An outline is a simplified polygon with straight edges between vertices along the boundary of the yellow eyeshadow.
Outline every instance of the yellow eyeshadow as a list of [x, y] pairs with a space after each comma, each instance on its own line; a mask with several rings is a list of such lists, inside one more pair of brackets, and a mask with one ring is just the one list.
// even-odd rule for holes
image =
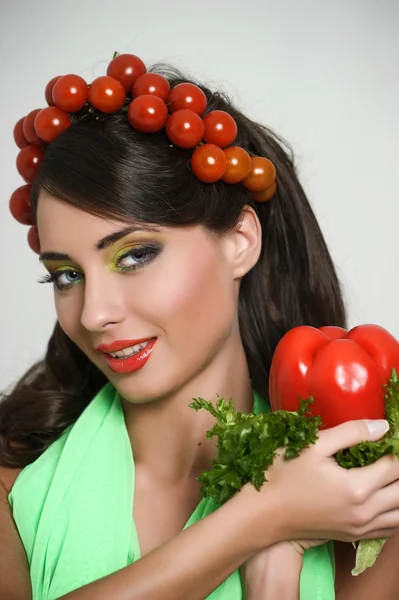
[[107, 265], [107, 269], [110, 271], [116, 270], [118, 268], [118, 264], [117, 264], [121, 256], [126, 252], [126, 249], [119, 251], [110, 261]]
[[141, 243], [135, 242], [137, 243], [131, 243], [119, 249], [111, 260], [111, 261], [112, 262], [108, 263], [107, 268], [110, 270], [118, 269], [118, 263], [122, 256], [123, 256], [130, 251], [134, 249], [142, 246], [143, 245], [142, 241]]
[[63, 267], [58, 267], [52, 270], [51, 272], [55, 273], [56, 272], [73, 271], [78, 271], [80, 270], [75, 267], [71, 266], [61, 266]]
[[50, 272], [52, 272], [60, 270], [74, 270], [81, 271], [81, 268], [77, 266], [71, 262], [69, 265], [67, 262], [63, 264], [62, 265], [61, 261], [51, 260], [44, 260], [42, 263], [45, 268]]

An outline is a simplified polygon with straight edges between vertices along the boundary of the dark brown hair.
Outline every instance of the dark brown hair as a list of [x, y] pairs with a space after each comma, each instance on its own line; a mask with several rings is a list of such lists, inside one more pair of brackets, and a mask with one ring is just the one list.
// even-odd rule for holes
[[[171, 146], [164, 133], [142, 134], [132, 129], [124, 112], [104, 116], [86, 110], [70, 129], [49, 145], [41, 169], [32, 189], [32, 208], [36, 210], [40, 190], [100, 217], [173, 226], [201, 224], [212, 231], [222, 233], [238, 225], [244, 205], [251, 204], [248, 192], [241, 185], [203, 184], [194, 177], [189, 168], [190, 152]], [[267, 128], [251, 121], [235, 108], [226, 96], [200, 85], [208, 99], [207, 112], [216, 109], [225, 110], [235, 118], [238, 126], [237, 143], [252, 154], [270, 158], [276, 166], [278, 181], [277, 193], [270, 203], [254, 205], [262, 226], [262, 251], [259, 263], [243, 278], [239, 298], [239, 323], [253, 386], [265, 398], [268, 394], [268, 377], [273, 352], [280, 338], [292, 327], [303, 324], [318, 326], [329, 324], [345, 326], [345, 311], [335, 270], [317, 221], [297, 177], [292, 154], [287, 144]], [[105, 377], [63, 332], [57, 322], [44, 359], [32, 367], [0, 404], [0, 465], [22, 468], [34, 460], [75, 420], [106, 381]], [[188, 79], [173, 70], [157, 69], [168, 77], [172, 87]]]

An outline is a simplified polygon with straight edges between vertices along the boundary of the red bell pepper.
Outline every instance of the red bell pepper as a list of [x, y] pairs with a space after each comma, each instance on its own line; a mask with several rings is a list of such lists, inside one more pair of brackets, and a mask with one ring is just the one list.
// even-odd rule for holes
[[299, 326], [289, 331], [280, 341], [274, 354], [271, 367], [269, 386], [270, 401], [273, 410], [283, 409], [290, 411], [298, 411], [300, 398], [306, 399], [312, 396], [315, 402], [309, 407], [311, 415], [321, 415], [323, 424], [321, 428], [328, 428], [353, 419], [383, 419], [385, 412], [384, 387], [392, 373], [394, 367], [399, 374], [399, 342], [385, 329], [376, 325], [360, 325], [348, 331], [342, 328], [332, 326], [317, 328], [306, 326]]

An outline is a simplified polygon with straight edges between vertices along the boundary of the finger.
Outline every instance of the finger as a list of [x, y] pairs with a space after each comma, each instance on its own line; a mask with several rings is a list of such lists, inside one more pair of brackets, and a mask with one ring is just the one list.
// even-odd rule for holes
[[387, 528], [385, 529], [376, 529], [368, 532], [361, 536], [356, 540], [353, 541], [357, 541], [371, 539], [391, 538], [390, 537], [398, 532], [397, 528]]
[[356, 420], [354, 421], [349, 421], [337, 426], [320, 432], [318, 446], [329, 456], [335, 455], [338, 451], [355, 445], [363, 441], [375, 441], [381, 438], [389, 429], [389, 423], [385, 420]]
[[353, 534], [340, 534], [332, 533], [329, 540], [345, 542], [349, 543], [358, 542], [362, 540], [368, 540], [385, 538], [389, 538], [398, 533], [398, 528], [384, 528], [380, 529], [371, 529], [361, 533]]
[[399, 509], [394, 509], [396, 510], [389, 511], [379, 515], [370, 521], [362, 530], [362, 539], [368, 539], [374, 532], [386, 530], [393, 530], [397, 531], [399, 524]]
[[[348, 477], [355, 478], [358, 489], [363, 489], [366, 497], [371, 494], [375, 494], [379, 493], [379, 497], [383, 502], [380, 512], [384, 512], [393, 508], [399, 507], [399, 494], [398, 487], [391, 488], [399, 479], [399, 461], [397, 457], [393, 455], [388, 455], [379, 459], [373, 464], [363, 467], [359, 467], [348, 470]], [[391, 506], [386, 503], [391, 501]]]
[[[379, 512], [385, 512], [399, 507], [399, 461], [396, 456], [391, 455], [381, 458], [372, 465], [355, 470], [367, 471], [366, 475], [370, 477], [371, 487], [371, 492], [374, 493], [371, 500], [380, 508]], [[375, 467], [373, 470], [368, 467]]]

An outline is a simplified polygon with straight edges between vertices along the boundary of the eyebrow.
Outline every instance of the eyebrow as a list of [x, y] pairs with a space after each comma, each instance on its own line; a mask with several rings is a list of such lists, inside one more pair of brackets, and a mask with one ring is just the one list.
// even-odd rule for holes
[[[141, 231], [149, 232], [153, 233], [162, 231], [160, 229], [154, 226], [144, 225], [138, 226], [129, 226], [106, 236], [98, 241], [95, 245], [95, 250], [102, 250], [110, 246], [124, 237], [129, 234]], [[40, 262], [47, 260], [72, 260], [68, 254], [51, 251], [40, 253], [39, 260]]]

